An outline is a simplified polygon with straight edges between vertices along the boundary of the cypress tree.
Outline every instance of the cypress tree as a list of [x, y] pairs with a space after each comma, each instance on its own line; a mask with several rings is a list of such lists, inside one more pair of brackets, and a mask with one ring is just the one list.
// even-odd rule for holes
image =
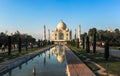
[[73, 42], [71, 39], [70, 44], [73, 45], [72, 41]]
[[89, 37], [87, 35], [86, 40], [86, 52], [89, 53], [90, 51], [89, 41]]
[[94, 32], [94, 36], [93, 43], [93, 53], [96, 53], [96, 32]]
[[77, 48], [79, 48], [79, 39], [77, 39], [76, 46], [77, 44]]
[[19, 37], [18, 48], [19, 53], [21, 53], [21, 37]]
[[109, 55], [109, 42], [108, 39], [105, 43], [105, 49], [104, 56], [106, 60], [107, 61], [108, 61]]
[[75, 46], [75, 40], [73, 38], [73, 46]]
[[40, 38], [37, 43], [38, 47], [40, 47]]
[[28, 44], [27, 40], [27, 36], [25, 39], [25, 43], [26, 51], [28, 50], [28, 45], [26, 44]]
[[83, 50], [85, 47], [85, 40], [83, 35], [83, 44], [82, 42], [83, 46]]
[[8, 36], [8, 55], [12, 54], [11, 53], [11, 36]]

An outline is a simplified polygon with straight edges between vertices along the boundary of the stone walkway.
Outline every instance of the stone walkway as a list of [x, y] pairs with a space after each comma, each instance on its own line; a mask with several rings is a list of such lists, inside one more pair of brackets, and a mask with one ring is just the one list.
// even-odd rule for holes
[[18, 66], [19, 65], [25, 62], [34, 57], [40, 53], [41, 53], [45, 50], [48, 49], [54, 45], [47, 47], [46, 47], [32, 53], [26, 54], [21, 56], [14, 59], [8, 60], [4, 62], [0, 63], [0, 76], [2, 76], [2, 74], [6, 72], [8, 70]]
[[97, 76], [82, 62], [70, 49], [66, 46], [65, 45], [65, 50], [67, 65], [67, 70], [68, 76]]
[[0, 53], [4, 53], [9, 51], [6, 49], [4, 50], [6, 51], [2, 51], [2, 49], [0, 49]]

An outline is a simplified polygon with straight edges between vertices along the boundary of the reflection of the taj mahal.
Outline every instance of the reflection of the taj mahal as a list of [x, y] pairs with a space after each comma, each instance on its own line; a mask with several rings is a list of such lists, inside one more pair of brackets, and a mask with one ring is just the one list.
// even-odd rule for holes
[[64, 54], [65, 56], [64, 50], [62, 45], [58, 45], [60, 46], [57, 46], [53, 48], [52, 47], [52, 52], [56, 57], [57, 55], [57, 59], [59, 63], [63, 63], [64, 61]]

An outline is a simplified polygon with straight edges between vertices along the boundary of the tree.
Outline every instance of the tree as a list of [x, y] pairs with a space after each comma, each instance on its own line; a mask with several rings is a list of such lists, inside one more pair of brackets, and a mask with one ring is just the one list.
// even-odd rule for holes
[[0, 35], [0, 47], [4, 44], [6, 48], [8, 41], [7, 42], [8, 38], [8, 37], [5, 33], [1, 32]]
[[88, 33], [89, 34], [87, 35], [92, 37], [92, 41], [93, 40], [93, 36], [96, 31], [97, 34], [97, 29], [95, 28], [91, 28], [93, 29], [89, 29]]
[[104, 56], [106, 60], [107, 61], [108, 61], [109, 55], [109, 42], [108, 39], [105, 43], [105, 51]]
[[79, 48], [79, 38], [78, 40], [77, 38], [76, 43], [77, 48]]
[[8, 55], [12, 54], [11, 53], [11, 36], [8, 36]]
[[27, 36], [25, 36], [25, 42], [26, 52], [28, 49], [28, 45]]
[[94, 31], [93, 43], [93, 53], [97, 52], [96, 51], [96, 31]]
[[83, 34], [81, 34], [82, 41], [83, 49], [85, 49], [85, 38], [87, 37], [87, 33], [86, 32]]
[[41, 43], [40, 38], [37, 43], [37, 46], [40, 47], [40, 41]]
[[98, 30], [97, 32], [98, 38], [97, 36], [97, 41], [104, 41], [104, 31], [102, 30]]
[[89, 53], [90, 51], [89, 39], [89, 36], [87, 36], [86, 39], [86, 52]]
[[115, 31], [115, 33], [120, 33], [119, 29], [117, 28], [113, 31]]
[[85, 37], [83, 37], [83, 41], [82, 46], [83, 44], [83, 50], [85, 46]]
[[19, 37], [18, 48], [19, 53], [21, 53], [21, 37]]

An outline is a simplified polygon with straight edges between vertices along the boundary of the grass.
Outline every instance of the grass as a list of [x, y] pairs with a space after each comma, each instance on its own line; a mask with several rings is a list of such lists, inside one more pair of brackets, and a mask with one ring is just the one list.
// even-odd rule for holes
[[13, 59], [22, 55], [24, 55], [38, 50], [45, 47], [49, 46], [51, 45], [49, 45], [39, 48], [38, 47], [34, 48], [30, 48], [26, 51], [27, 50], [22, 50], [20, 54], [18, 51], [19, 50], [12, 51], [10, 57], [7, 52], [5, 53], [0, 53], [0, 63], [4, 61], [5, 60]]
[[87, 66], [93, 71], [95, 72], [96, 71], [100, 69], [95, 65], [89, 62], [86, 62]]
[[[99, 69], [97, 66], [89, 62], [84, 61], [88, 58], [92, 61], [96, 62], [97, 63], [103, 67], [108, 71], [105, 71], [111, 73], [109, 74], [114, 74], [118, 76], [120, 76], [120, 71], [119, 73], [120, 69], [119, 66], [120, 68], [120, 58], [112, 57], [111, 56], [107, 62], [104, 58], [104, 54], [100, 53], [99, 54], [95, 53], [97, 54], [89, 53], [89, 54], [85, 52], [87, 51], [84, 50], [79, 48], [73, 47], [75, 46], [68, 45], [69, 49], [70, 47], [72, 51], [86, 64], [89, 68], [95, 72], [96, 71]], [[99, 76], [103, 76], [105, 75], [100, 75], [99, 73]]]

